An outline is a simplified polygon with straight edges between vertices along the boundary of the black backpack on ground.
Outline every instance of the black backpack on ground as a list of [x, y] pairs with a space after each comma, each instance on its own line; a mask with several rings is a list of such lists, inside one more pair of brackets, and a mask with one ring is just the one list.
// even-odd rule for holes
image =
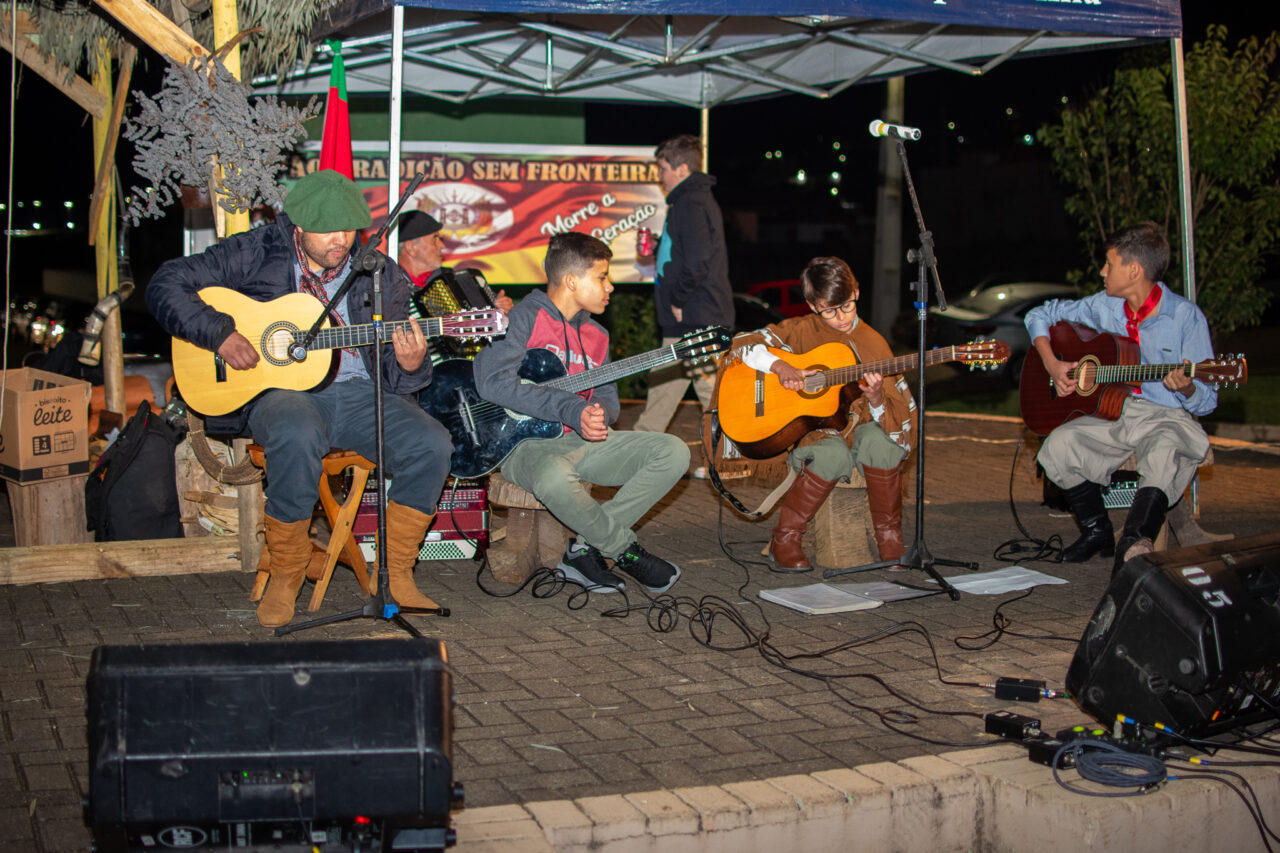
[[87, 529], [94, 531], [95, 541], [115, 541], [145, 539], [180, 538], [184, 536], [175, 481], [175, 448], [180, 435], [160, 417], [151, 412], [149, 404], [144, 401], [103, 454], [86, 481], [85, 502]]

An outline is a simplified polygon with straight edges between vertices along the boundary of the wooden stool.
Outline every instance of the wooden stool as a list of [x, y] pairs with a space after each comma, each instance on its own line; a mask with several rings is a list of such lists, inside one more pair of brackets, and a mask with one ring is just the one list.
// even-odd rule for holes
[[[559, 523], [534, 495], [501, 477], [497, 472], [489, 475], [488, 498], [491, 506], [508, 508], [505, 536], [495, 544], [491, 535], [487, 553], [490, 569], [494, 578], [505, 583], [522, 583], [540, 566], [556, 566], [560, 560], [573, 533]], [[583, 483], [585, 488], [590, 489], [590, 484]]]
[[[307, 570], [308, 577], [316, 583], [307, 610], [316, 611], [322, 602], [339, 557], [352, 569], [364, 593], [371, 596], [376, 592], [376, 575], [369, 567], [351, 531], [374, 463], [355, 451], [333, 450], [323, 458], [319, 488], [320, 500], [331, 529], [330, 538], [326, 550], [314, 545], [315, 552]], [[250, 599], [256, 601], [262, 597], [269, 577], [269, 553], [264, 547]], [[330, 486], [330, 479], [350, 470], [352, 478], [350, 488], [340, 504]], [[248, 452], [255, 465], [263, 467], [265, 463], [263, 447], [255, 444], [249, 446]]]
[[[814, 564], [823, 569], [849, 568], [879, 561], [873, 526], [869, 523], [869, 508], [865, 480], [855, 467], [848, 484], [839, 482], [818, 509], [803, 538], [805, 553], [814, 553]], [[761, 551], [762, 556], [769, 557], [771, 541]]]
[[819, 509], [811, 526], [815, 543], [815, 561], [823, 569], [849, 568], [877, 562], [879, 558], [874, 538], [874, 529], [870, 522], [869, 507], [865, 480], [855, 467], [849, 483], [838, 483], [828, 498]]

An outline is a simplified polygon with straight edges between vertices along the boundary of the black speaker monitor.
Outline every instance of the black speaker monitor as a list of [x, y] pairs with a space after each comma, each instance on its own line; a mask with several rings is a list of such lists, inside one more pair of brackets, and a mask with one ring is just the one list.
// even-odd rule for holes
[[1118, 572], [1092, 615], [1067, 673], [1066, 686], [1084, 710], [1106, 724], [1123, 714], [1145, 724], [1161, 723], [1188, 737], [1210, 737], [1276, 716], [1280, 698], [1280, 533], [1149, 554], [1129, 561]]
[[100, 853], [173, 847], [309, 849], [328, 844], [355, 845], [357, 849], [442, 850], [454, 841], [449, 824], [450, 807], [461, 804], [461, 787], [453, 782], [451, 676], [443, 644], [431, 639], [332, 642], [254, 643], [99, 647], [94, 653], [86, 686], [90, 775], [86, 814]]

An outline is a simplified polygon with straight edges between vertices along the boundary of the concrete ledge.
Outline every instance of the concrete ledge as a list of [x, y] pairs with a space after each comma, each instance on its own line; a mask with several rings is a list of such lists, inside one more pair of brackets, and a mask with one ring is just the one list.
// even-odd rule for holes
[[[1222, 785], [1196, 778], [1172, 781], [1159, 791], [1135, 797], [1097, 798], [1071, 793], [1054, 782], [1050, 769], [1028, 762], [1023, 748], [1011, 744], [830, 771], [713, 786], [465, 810], [454, 815], [460, 853], [505, 853], [509, 851], [569, 851], [577, 853], [745, 853], [749, 851], [803, 850], [809, 852], [861, 850], [950, 851], [1035, 849], [1039, 853], [1093, 849], [1125, 850], [1129, 853], [1163, 853], [1169, 850], [1263, 851], [1261, 836], [1238, 798]], [[1264, 806], [1280, 802], [1280, 767], [1231, 768], [1249, 780]], [[1091, 785], [1070, 771], [1061, 775], [1074, 786], [1101, 791], [1114, 790]]]

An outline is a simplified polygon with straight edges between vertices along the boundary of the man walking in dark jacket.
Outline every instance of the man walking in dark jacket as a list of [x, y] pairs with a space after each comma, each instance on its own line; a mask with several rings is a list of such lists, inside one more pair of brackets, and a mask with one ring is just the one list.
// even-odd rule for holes
[[[145, 290], [148, 307], [166, 332], [216, 353], [232, 371], [250, 370], [260, 361], [259, 349], [236, 329], [236, 318], [213, 308], [199, 296], [204, 287], [225, 286], [264, 303], [301, 290], [327, 302], [348, 277], [357, 230], [372, 224], [369, 208], [355, 182], [330, 169], [305, 176], [291, 191], [275, 224], [232, 236], [195, 256], [166, 261]], [[266, 464], [266, 542], [270, 563], [270, 582], [256, 612], [264, 628], [289, 624], [312, 550], [308, 531], [318, 494], [323, 457], [334, 447], [353, 450], [369, 458], [376, 457], [373, 397], [375, 357], [372, 347], [342, 348], [333, 381], [310, 391], [270, 389], [230, 416], [206, 421], [209, 432], [248, 433], [264, 448]], [[429, 384], [432, 369], [421, 328], [413, 323], [396, 329], [391, 343], [384, 345], [382, 364], [386, 475], [392, 479], [386, 516], [389, 593], [401, 606], [431, 608], [436, 604], [417, 590], [412, 578], [420, 544], [432, 520], [448, 471], [452, 442], [446, 429], [405, 396]], [[329, 320], [336, 325], [371, 323], [372, 275], [360, 272], [345, 298], [335, 305]], [[385, 321], [405, 320], [409, 304], [409, 283], [398, 266], [382, 255]]]
[[[667, 196], [668, 207], [665, 228], [657, 247], [655, 293], [659, 325], [663, 335], [663, 345], [673, 344], [684, 333], [712, 325], [733, 326], [734, 316], [722, 214], [711, 190], [716, 180], [702, 171], [702, 147], [700, 138], [687, 134], [666, 140], [656, 150], [660, 179]], [[639, 431], [665, 432], [691, 380], [682, 363], [672, 367], [650, 373], [647, 403], [634, 428]], [[709, 406], [715, 382], [711, 373], [700, 373], [692, 377], [694, 389], [704, 410]]]

